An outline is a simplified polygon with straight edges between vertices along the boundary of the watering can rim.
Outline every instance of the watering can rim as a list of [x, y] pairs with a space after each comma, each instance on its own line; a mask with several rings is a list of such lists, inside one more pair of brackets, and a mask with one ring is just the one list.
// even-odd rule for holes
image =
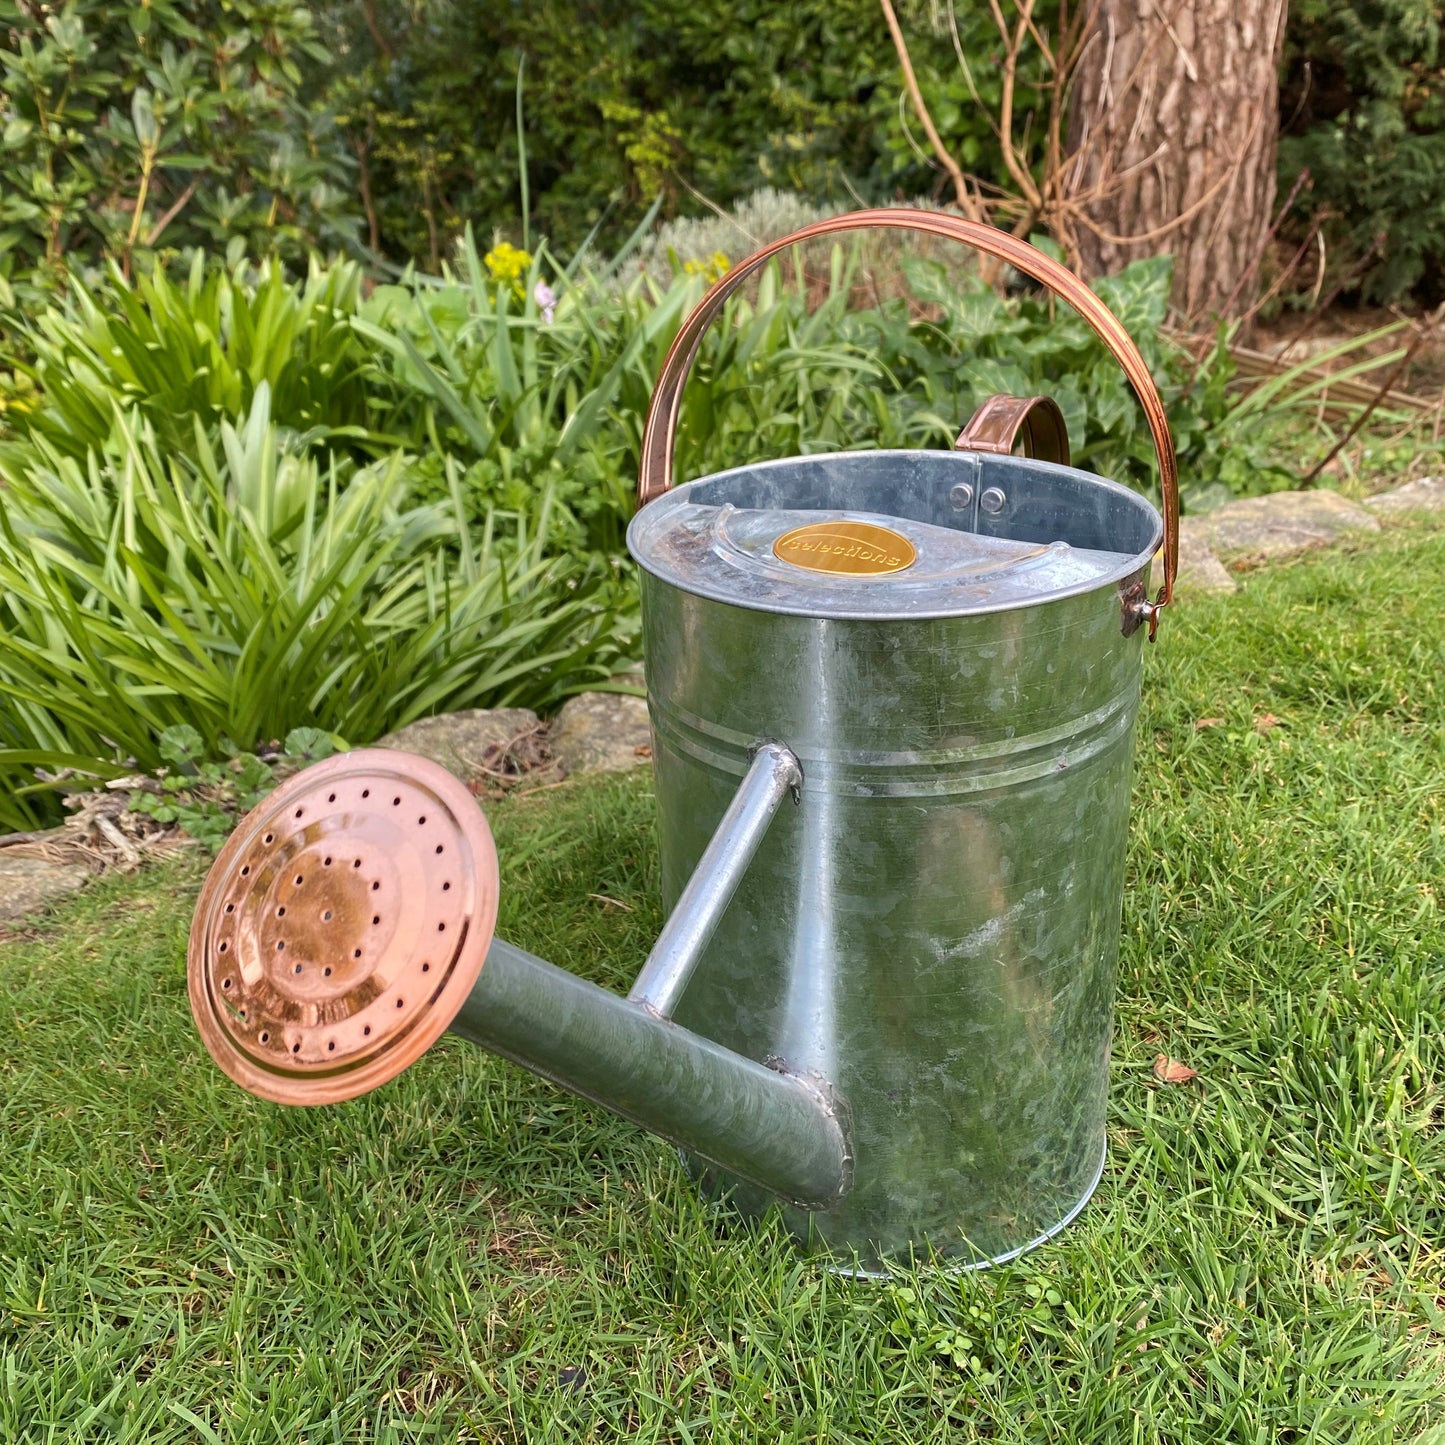
[[[1157, 554], [1165, 536], [1166, 522], [1150, 500], [1114, 479], [1076, 467], [1042, 460], [1000, 457], [987, 453], [938, 449], [886, 448], [873, 450], [820, 453], [769, 459], [714, 472], [667, 489], [636, 511], [625, 534], [629, 552], [638, 566], [658, 581], [709, 601], [753, 611], [832, 621], [885, 622], [945, 620], [1006, 613], [1058, 602], [1134, 580]], [[729, 591], [663, 568], [649, 548], [644, 533], [656, 528], [664, 515], [688, 505], [696, 489], [725, 479], [808, 463], [838, 462], [861, 465], [878, 459], [929, 460], [944, 464], [953, 459], [972, 468], [977, 464], [1026, 466], [1031, 472], [1087, 479], [1089, 485], [1105, 490], [1154, 519], [1149, 542], [1117, 567], [1030, 597], [977, 601], [905, 611], [868, 605], [860, 599], [860, 606], [819, 606], [800, 593], [798, 603], [753, 600], [739, 590]]]

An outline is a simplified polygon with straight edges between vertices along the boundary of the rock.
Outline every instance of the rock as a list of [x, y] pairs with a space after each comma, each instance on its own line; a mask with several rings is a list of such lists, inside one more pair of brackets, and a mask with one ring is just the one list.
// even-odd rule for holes
[[1393, 489], [1367, 498], [1363, 505], [1371, 511], [1381, 515], [1396, 515], [1416, 511], [1445, 511], [1445, 476], [1430, 476], [1405, 483]]
[[1176, 588], [1180, 591], [1233, 593], [1238, 585], [1208, 544], [1204, 528], [1207, 518], [1188, 517], [1181, 520], [1179, 560]]
[[1380, 523], [1370, 512], [1328, 489], [1276, 493], [1234, 502], [1193, 520], [1193, 533], [1217, 554], [1234, 559], [1257, 562], [1280, 560], [1333, 542], [1351, 530], [1379, 531]]
[[552, 725], [552, 756], [565, 775], [621, 771], [651, 765], [651, 733], [646, 700], [632, 695], [596, 692], [579, 694], [567, 702]]
[[499, 773], [524, 771], [507, 765], [509, 747], [538, 736], [540, 725], [536, 712], [522, 708], [464, 710], [419, 720], [381, 738], [376, 745], [413, 753], [433, 760], [468, 784], [494, 781]]
[[0, 920], [15, 920], [35, 912], [81, 888], [91, 877], [91, 871], [83, 865], [71, 863], [59, 863], [31, 856], [18, 856], [6, 850], [0, 852]]

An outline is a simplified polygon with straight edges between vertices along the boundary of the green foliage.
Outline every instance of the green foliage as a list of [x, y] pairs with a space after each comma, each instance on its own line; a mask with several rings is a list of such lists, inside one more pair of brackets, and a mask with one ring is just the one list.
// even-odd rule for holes
[[1363, 8], [1346, 0], [1301, 0], [1291, 6], [1281, 110], [1290, 124], [1280, 146], [1281, 184], [1287, 186], [1308, 166], [1314, 186], [1299, 202], [1301, 214], [1325, 211], [1338, 274], [1378, 246], [1378, 258], [1366, 268], [1357, 288], [1369, 300], [1392, 301], [1413, 290], [1432, 305], [1445, 299], [1445, 59], [1440, 48], [1445, 9], [1439, 0], [1383, 0]]
[[114, 265], [94, 289], [71, 288], [62, 302], [42, 309], [12, 336], [9, 374], [0, 384], [0, 414], [12, 436], [41, 437], [77, 460], [106, 445], [119, 412], [137, 409], [154, 430], [164, 450], [194, 453], [197, 420], [209, 431], [225, 419], [250, 412], [259, 386], [268, 388], [270, 419], [314, 443], [375, 453], [389, 449], [381, 433], [392, 400], [386, 377], [375, 367], [372, 349], [350, 326], [361, 305], [362, 273], [352, 262], [321, 268], [313, 259], [304, 282], [292, 283], [275, 263], [260, 268], [207, 266], [197, 251], [181, 285], [159, 267], [131, 286]]
[[155, 790], [137, 789], [131, 796], [130, 809], [168, 823], [173, 822], [212, 852], [218, 850], [239, 819], [279, 783], [282, 774], [336, 753], [338, 740], [316, 728], [296, 728], [287, 734], [278, 757], [265, 760], [250, 752], [236, 751], [225, 763], [208, 760], [204, 739], [194, 728], [183, 724], [163, 729], [158, 740], [159, 751], [168, 766], [155, 781]]
[[[1155, 457], [1147, 428], [1118, 365], [1082, 321], [1031, 294], [1003, 300], [967, 273], [930, 260], [904, 262], [905, 286], [880, 301], [855, 247], [836, 246], [815, 267], [767, 269], [754, 290], [731, 298], [699, 349], [682, 412], [677, 449], [679, 475], [693, 476], [768, 457], [870, 447], [949, 446], [968, 416], [993, 392], [1050, 392], [1061, 402], [1080, 464], [1149, 490]], [[447, 452], [462, 465], [463, 494], [473, 517], [517, 511], [538, 484], [552, 487], [577, 548], [616, 554], [633, 507], [643, 420], [658, 368], [683, 318], [702, 293], [702, 277], [683, 275], [662, 292], [644, 275], [624, 285], [593, 275], [554, 276], [554, 317], [548, 322], [534, 299], [545, 251], [535, 257], [518, 303], [510, 286], [493, 283], [468, 242], [461, 251], [464, 276], [436, 288], [378, 288], [357, 328], [394, 356], [397, 374], [424, 399]], [[1167, 258], [1141, 262], [1096, 286], [1144, 351], [1171, 412], [1186, 476], [1217, 482], [1223, 467], [1240, 493], [1277, 489], [1298, 475], [1263, 457], [1269, 427], [1230, 428], [1229, 364], [1222, 341], [1199, 367], [1164, 329], [1171, 266]], [[451, 484], [439, 453], [421, 464], [435, 495]]]
[[[723, 205], [768, 184], [847, 204], [854, 193], [873, 200], [934, 190], [940, 178], [935, 162], [920, 153], [917, 122], [901, 120], [899, 66], [877, 0], [806, 0], [780, 7], [762, 0], [654, 0], [500, 5], [481, 0], [422, 7], [409, 0], [381, 0], [365, 6], [332, 3], [322, 10], [322, 27], [342, 65], [328, 92], [367, 174], [375, 245], [388, 256], [424, 258], [435, 271], [465, 220], [485, 218], [517, 240], [523, 227], [514, 94], [521, 62], [532, 223], [570, 250], [600, 222], [609, 240], [624, 235], [656, 195], [669, 213], [703, 213], [697, 192]], [[959, 27], [983, 104], [973, 96], [956, 58], [943, 7], [909, 0], [900, 4], [920, 81], [943, 137], [966, 166], [997, 182], [1005, 177], [986, 107], [999, 98], [998, 34], [984, 4], [959, 4]], [[1019, 134], [1036, 99], [1037, 76], [1031, 68], [1019, 77]], [[1038, 20], [1047, 27], [1052, 5], [1043, 5]]]
[[359, 469], [344, 458], [300, 449], [269, 421], [269, 387], [261, 383], [249, 416], [234, 427], [223, 422], [214, 442], [197, 423], [192, 457], [168, 452], [140, 414], [118, 412], [105, 447], [78, 460], [41, 438], [0, 448], [7, 505], [0, 521], [0, 692], [4, 699], [3, 791], [22, 800], [46, 787], [25, 777], [36, 765], [80, 767], [104, 776], [123, 766], [159, 767], [167, 728], [193, 727], [210, 759], [308, 725], [361, 742], [429, 713], [464, 706], [548, 704], [610, 673], [619, 649], [615, 589], [604, 569], [549, 552], [551, 498], [540, 490], [505, 551], [485, 532], [477, 543], [451, 500], [413, 506], [409, 465], [401, 454]]
[[302, 96], [302, 65], [325, 63], [308, 10], [287, 0], [214, 0], [184, 5], [168, 0], [115, 4], [100, 0], [69, 0], [59, 8], [23, 0], [0, 0], [0, 20], [10, 40], [0, 55], [0, 301], [16, 288], [45, 287], [107, 255], [130, 262], [155, 251], [200, 246], [255, 255], [303, 256], [309, 245], [336, 246], [352, 231], [344, 153], [321, 113]]

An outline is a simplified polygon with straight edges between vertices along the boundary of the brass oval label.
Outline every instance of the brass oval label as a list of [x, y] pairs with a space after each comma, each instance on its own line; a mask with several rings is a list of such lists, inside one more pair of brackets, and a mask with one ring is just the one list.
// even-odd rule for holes
[[890, 529], [864, 522], [820, 522], [799, 527], [780, 536], [772, 546], [775, 556], [794, 565], [815, 571], [852, 575], [881, 575], [902, 571], [916, 560], [916, 549], [906, 537]]

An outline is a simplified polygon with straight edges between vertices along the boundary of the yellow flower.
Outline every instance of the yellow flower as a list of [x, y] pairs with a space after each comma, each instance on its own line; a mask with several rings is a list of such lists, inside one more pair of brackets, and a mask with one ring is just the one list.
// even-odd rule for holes
[[501, 242], [482, 257], [492, 279], [500, 285], [508, 285], [519, 297], [524, 292], [523, 279], [529, 271], [532, 260], [531, 254], [506, 242]]
[[683, 263], [683, 270], [686, 275], [701, 275], [707, 284], [712, 284], [728, 272], [731, 266], [730, 260], [725, 253], [717, 249], [708, 260], [689, 260]]

